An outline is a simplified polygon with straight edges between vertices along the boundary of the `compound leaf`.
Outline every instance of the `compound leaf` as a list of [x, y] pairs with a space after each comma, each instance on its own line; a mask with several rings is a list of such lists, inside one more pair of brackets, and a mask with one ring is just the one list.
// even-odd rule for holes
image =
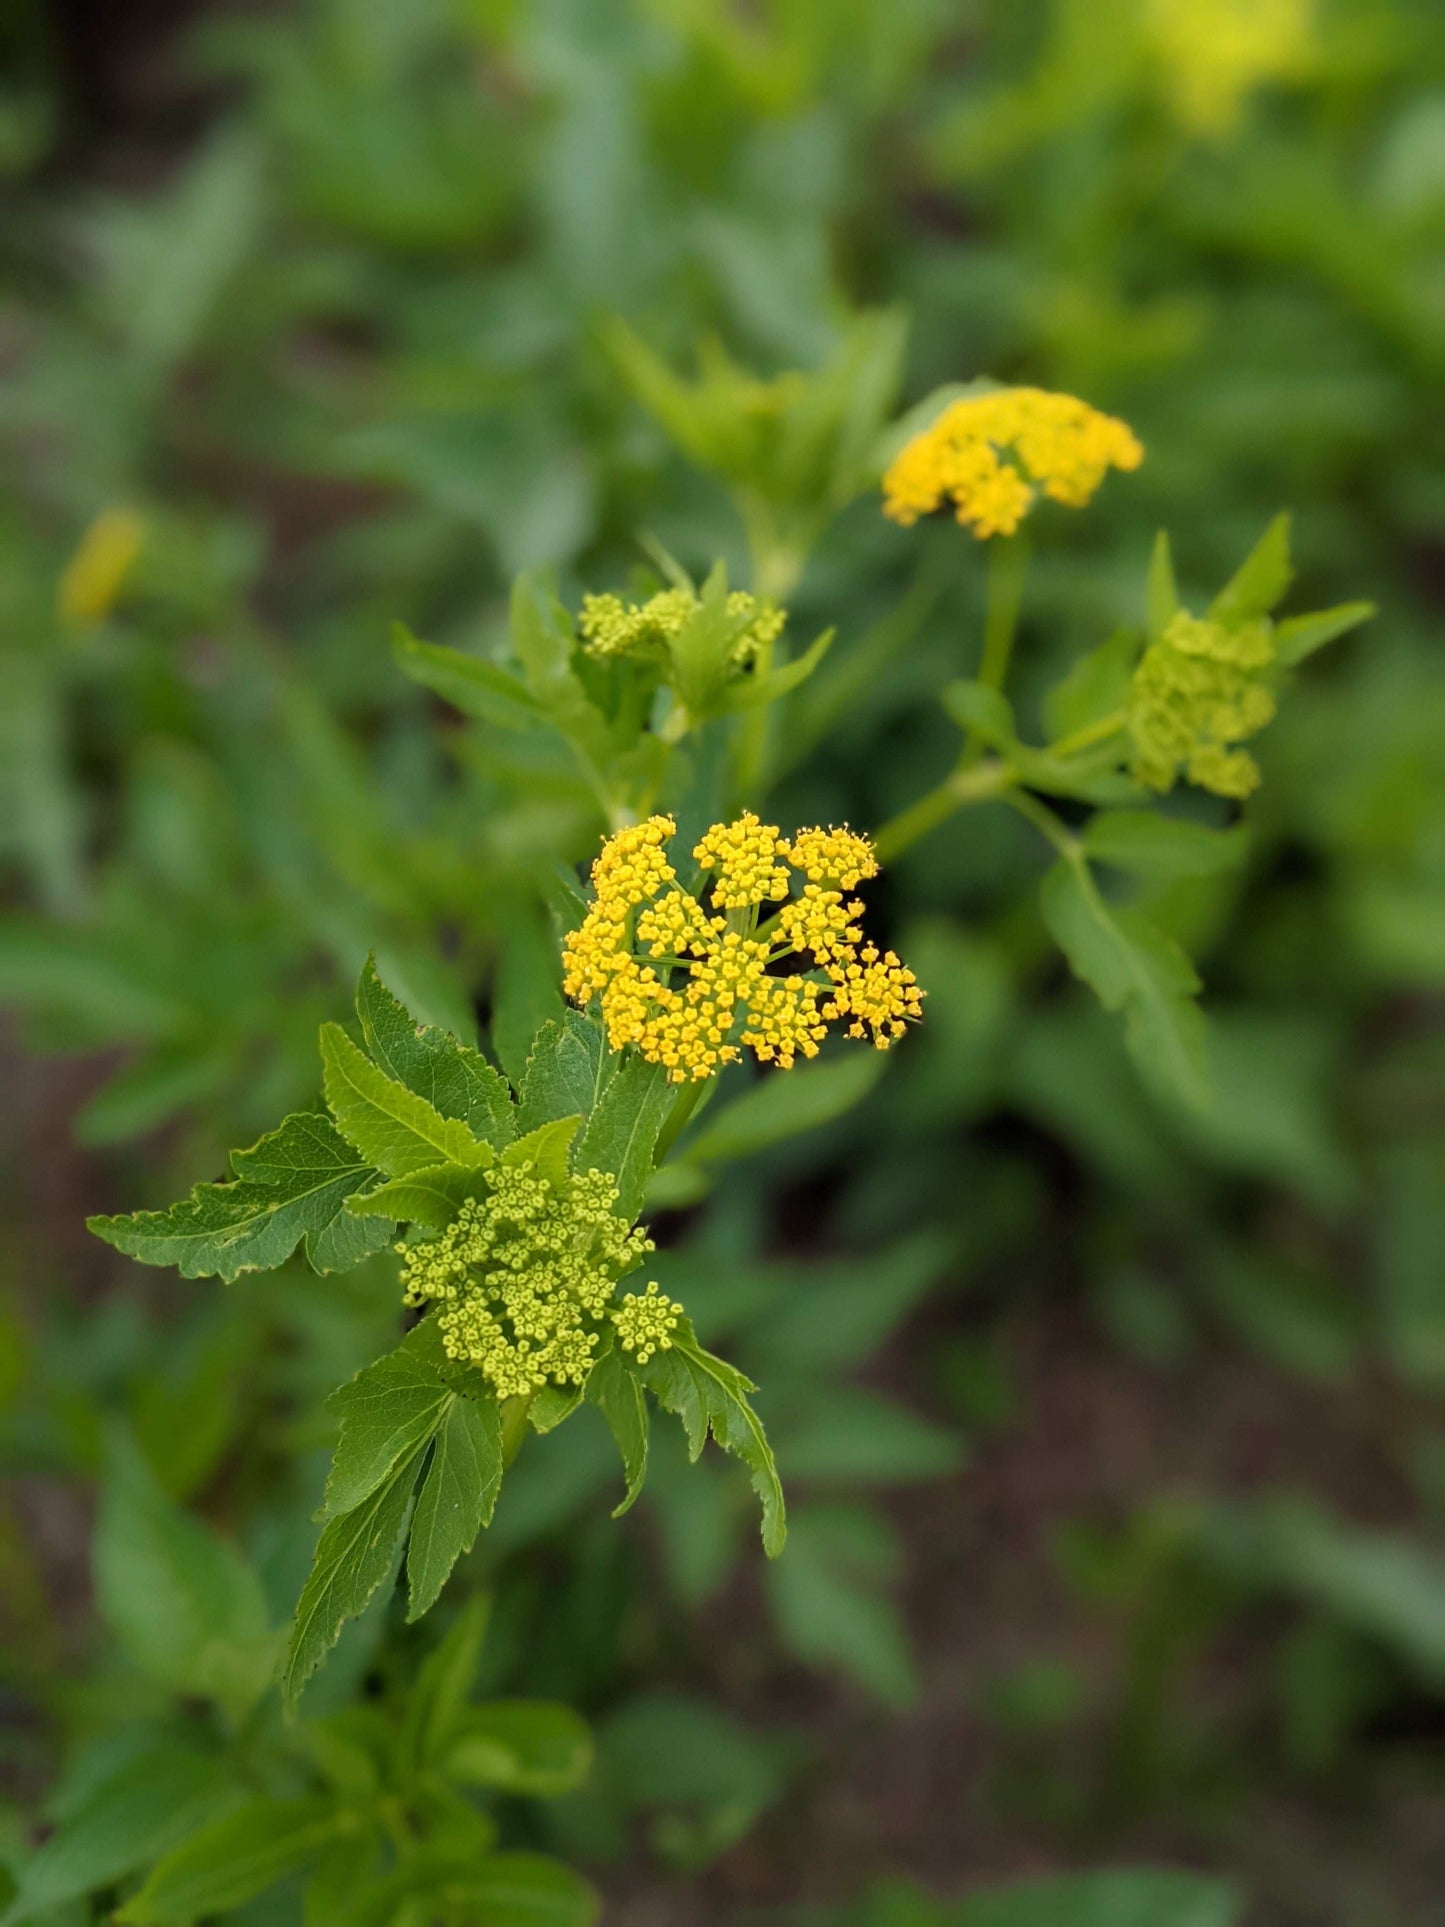
[[746, 1398], [757, 1387], [733, 1367], [699, 1347], [689, 1320], [681, 1319], [668, 1349], [658, 1351], [646, 1364], [632, 1367], [662, 1405], [682, 1419], [692, 1460], [698, 1459], [709, 1432], [719, 1446], [743, 1459], [762, 1505], [762, 1541], [769, 1558], [779, 1555], [787, 1535], [784, 1497], [774, 1458], [760, 1422]]
[[409, 1621], [419, 1619], [435, 1601], [458, 1556], [468, 1550], [492, 1516], [503, 1473], [503, 1451], [499, 1408], [494, 1400], [476, 1400], [457, 1395], [449, 1407], [436, 1439], [430, 1464], [418, 1498], [408, 1549]]
[[321, 1026], [321, 1050], [326, 1099], [342, 1133], [371, 1163], [393, 1178], [441, 1163], [470, 1164], [481, 1160], [477, 1139], [460, 1119], [444, 1117], [432, 1104], [373, 1064], [336, 1023]]
[[348, 1268], [378, 1250], [387, 1240], [387, 1226], [360, 1222], [344, 1210], [346, 1199], [378, 1176], [377, 1168], [352, 1148], [324, 1115], [299, 1112], [248, 1150], [231, 1153], [237, 1181], [195, 1186], [188, 1198], [164, 1210], [88, 1219], [89, 1229], [119, 1250], [145, 1264], [175, 1265], [186, 1278], [218, 1276], [229, 1284], [246, 1271], [274, 1269], [285, 1261], [304, 1237], [311, 1267], [322, 1273]]
[[500, 1148], [515, 1134], [514, 1109], [506, 1080], [479, 1052], [438, 1027], [418, 1023], [381, 980], [372, 956], [363, 970], [356, 997], [356, 1008], [369, 1054], [382, 1071], [425, 1100], [443, 1116], [464, 1122], [476, 1136]]
[[323, 1516], [334, 1519], [361, 1504], [389, 1475], [400, 1459], [413, 1457], [437, 1433], [455, 1396], [438, 1372], [440, 1349], [433, 1320], [427, 1320], [415, 1328], [396, 1350], [380, 1358], [330, 1395], [326, 1403], [339, 1419], [339, 1437], [326, 1487]]

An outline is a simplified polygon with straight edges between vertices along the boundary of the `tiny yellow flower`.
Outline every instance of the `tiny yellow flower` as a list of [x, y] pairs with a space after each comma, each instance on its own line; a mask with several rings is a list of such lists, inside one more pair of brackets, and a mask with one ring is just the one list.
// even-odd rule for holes
[[91, 522], [61, 576], [57, 591], [57, 610], [63, 619], [79, 623], [98, 622], [111, 612], [144, 544], [145, 524], [138, 514], [124, 507], [105, 510]]
[[1256, 789], [1261, 775], [1253, 756], [1233, 746], [1262, 730], [1275, 716], [1275, 698], [1265, 679], [1274, 659], [1273, 626], [1264, 618], [1227, 624], [1179, 611], [1144, 654], [1132, 678], [1128, 707], [1132, 767], [1139, 782], [1161, 793], [1169, 791], [1181, 773], [1198, 786], [1238, 800]]
[[1015, 533], [1041, 493], [1071, 508], [1087, 505], [1110, 467], [1126, 471], [1139, 467], [1144, 449], [1125, 424], [1072, 397], [1020, 386], [953, 401], [932, 425], [909, 441], [890, 465], [883, 479], [885, 513], [905, 527], [951, 502], [958, 521], [980, 539]]
[[682, 1305], [659, 1294], [658, 1284], [654, 1281], [649, 1283], [644, 1294], [627, 1293], [611, 1312], [611, 1320], [623, 1349], [635, 1355], [638, 1363], [644, 1364], [659, 1350], [671, 1350], [672, 1336], [683, 1313]]
[[[597, 658], [663, 656], [668, 643], [702, 606], [698, 595], [684, 586], [663, 591], [643, 602], [627, 602], [614, 594], [589, 594], [583, 599], [578, 625], [585, 652]], [[737, 669], [748, 669], [767, 646], [776, 641], [786, 625], [787, 614], [770, 601], [740, 590], [729, 593], [724, 604], [728, 617], [748, 619], [734, 644], [731, 661]]]
[[[805, 829], [790, 840], [748, 811], [731, 823], [711, 826], [692, 851], [704, 875], [697, 895], [681, 886], [665, 848], [677, 831], [674, 819], [659, 815], [608, 838], [592, 869], [594, 902], [564, 948], [564, 990], [580, 1006], [597, 1000], [612, 1048], [635, 1047], [677, 1082], [705, 1079], [749, 1049], [759, 1060], [790, 1069], [799, 1057], [813, 1057], [831, 1022], [884, 1048], [921, 1014], [921, 989], [897, 956], [867, 943], [859, 922], [864, 906], [842, 894], [878, 870], [869, 839], [846, 829]], [[790, 959], [787, 975], [772, 967]]]

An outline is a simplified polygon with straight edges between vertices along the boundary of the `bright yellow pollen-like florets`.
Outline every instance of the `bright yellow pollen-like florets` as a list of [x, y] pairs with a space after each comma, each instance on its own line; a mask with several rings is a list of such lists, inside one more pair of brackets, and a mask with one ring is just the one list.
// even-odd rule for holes
[[1230, 625], [1180, 611], [1171, 620], [1160, 638], [1145, 651], [1132, 680], [1128, 708], [1134, 774], [1147, 787], [1166, 793], [1183, 771], [1191, 782], [1226, 797], [1244, 798], [1258, 785], [1260, 772], [1253, 756], [1233, 746], [1260, 731], [1275, 716], [1275, 697], [1264, 679], [1274, 660], [1272, 627], [1264, 618]]
[[[684, 587], [665, 590], [642, 602], [627, 602], [614, 594], [588, 595], [583, 600], [578, 625], [587, 654], [599, 657], [656, 655], [665, 652], [667, 644], [702, 606], [698, 594]], [[787, 614], [770, 601], [758, 598], [746, 591], [733, 591], [725, 598], [725, 613], [736, 620], [747, 619], [733, 647], [732, 660], [736, 668], [749, 668], [761, 651], [778, 638], [786, 624]]]
[[[591, 869], [595, 900], [564, 948], [565, 993], [581, 1006], [597, 999], [612, 1048], [634, 1047], [678, 1082], [706, 1078], [750, 1048], [759, 1059], [788, 1069], [799, 1056], [814, 1057], [831, 1021], [886, 1048], [921, 1011], [922, 991], [895, 954], [864, 944], [861, 904], [842, 893], [878, 870], [869, 839], [847, 830], [810, 828], [789, 840], [747, 811], [737, 821], [710, 827], [692, 852], [705, 874], [701, 898], [681, 888], [664, 846], [675, 833], [674, 819], [659, 815], [610, 837]], [[803, 969], [772, 975], [769, 967], [785, 958], [802, 960]], [[793, 872], [807, 878], [798, 897], [790, 895]], [[760, 929], [760, 912], [779, 909]]]
[[1015, 532], [1041, 492], [1070, 508], [1088, 503], [1109, 468], [1134, 470], [1143, 459], [1143, 448], [1126, 425], [1072, 397], [1020, 386], [953, 401], [930, 427], [905, 444], [883, 478], [885, 513], [905, 526], [951, 502], [959, 521], [981, 539]]
[[1261, 85], [1307, 76], [1315, 57], [1313, 26], [1314, 0], [1147, 0], [1143, 21], [1146, 42], [1159, 67], [1161, 83], [1181, 124], [1201, 135], [1218, 136], [1231, 132], [1238, 124], [1249, 96]]
[[627, 1293], [612, 1312], [611, 1318], [623, 1350], [636, 1354], [637, 1362], [645, 1364], [657, 1350], [670, 1350], [674, 1332], [683, 1313], [683, 1305], [660, 1294], [656, 1281], [649, 1283], [644, 1294]]
[[463, 1202], [454, 1221], [435, 1237], [397, 1248], [404, 1259], [402, 1278], [408, 1304], [438, 1303], [437, 1321], [448, 1356], [477, 1365], [497, 1397], [528, 1396], [548, 1383], [581, 1386], [592, 1366], [602, 1320], [624, 1310], [611, 1308], [616, 1282], [654, 1248], [646, 1234], [615, 1214], [617, 1191], [612, 1178], [592, 1169], [557, 1186], [526, 1161], [514, 1167], [494, 1166], [486, 1173], [484, 1194]]

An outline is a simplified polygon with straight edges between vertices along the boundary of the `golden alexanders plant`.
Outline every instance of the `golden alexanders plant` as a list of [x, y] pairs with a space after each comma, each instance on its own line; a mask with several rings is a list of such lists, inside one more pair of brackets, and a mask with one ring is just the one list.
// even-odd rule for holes
[[[426, 1612], [493, 1512], [506, 1470], [530, 1432], [547, 1432], [590, 1403], [608, 1424], [623, 1463], [625, 1512], [644, 1486], [652, 1404], [679, 1416], [695, 1459], [709, 1436], [744, 1462], [761, 1502], [764, 1549], [783, 1550], [785, 1500], [748, 1378], [700, 1345], [685, 1308], [647, 1278], [646, 1201], [690, 1202], [707, 1180], [688, 1160], [697, 1118], [726, 1072], [754, 1059], [763, 1077], [822, 1080], [837, 1066], [810, 1066], [830, 1036], [887, 1050], [923, 1012], [923, 990], [904, 960], [869, 933], [859, 890], [887, 860], [964, 808], [999, 803], [1025, 817], [1055, 853], [1040, 892], [1044, 920], [1075, 973], [1122, 1017], [1141, 1072], [1186, 1103], [1209, 1101], [1198, 979], [1186, 954], [1148, 912], [1151, 887], [1239, 860], [1241, 835], [1155, 807], [1181, 779], [1232, 803], [1259, 780], [1245, 743], [1267, 724], [1290, 670], [1370, 612], [1364, 604], [1276, 622], [1291, 572], [1283, 517], [1200, 614], [1181, 606], [1166, 539], [1157, 541], [1143, 597], [1146, 619], [1082, 658], [1044, 702], [1045, 745], [1024, 742], [1005, 689], [1019, 622], [1031, 523], [1055, 505], [1082, 510], [1110, 470], [1130, 471], [1144, 455], [1128, 427], [1069, 397], [979, 384], [937, 396], [883, 436], [835, 368], [818, 391], [776, 387], [766, 436], [724, 435], [719, 395], [737, 385], [732, 366], [716, 371], [688, 450], [728, 481], [755, 544], [756, 590], [731, 590], [720, 564], [699, 588], [668, 557], [628, 594], [588, 595], [577, 616], [535, 582], [516, 585], [507, 661], [396, 637], [400, 667], [489, 730], [560, 740], [605, 827], [585, 892], [574, 873], [549, 886], [554, 928], [519, 1013], [494, 1014], [502, 1069], [473, 1042], [416, 1020], [368, 961], [350, 1025], [321, 1028], [323, 1109], [296, 1114], [169, 1210], [91, 1219], [94, 1232], [135, 1259], [229, 1281], [304, 1253], [314, 1272], [339, 1272], [395, 1247], [398, 1307], [419, 1315], [399, 1345], [332, 1395], [338, 1433], [313, 1569], [298, 1604], [283, 1675], [291, 1698], [405, 1555], [411, 1618]], [[947, 511], [989, 551], [985, 636], [976, 675], [943, 691], [963, 734], [954, 767], [872, 838], [845, 827], [780, 828], [756, 813], [778, 764], [769, 716], [818, 671], [832, 631], [791, 659], [777, 586], [797, 577], [805, 535], [855, 494], [868, 439], [889, 515], [904, 524]], [[693, 391], [669, 386], [664, 417], [676, 430]], [[891, 367], [893, 334], [876, 328], [872, 352]], [[860, 389], [872, 410], [890, 389], [883, 379]], [[809, 461], [782, 459], [805, 427]], [[819, 441], [818, 409], [838, 417]]]
[[[886, 1047], [921, 1006], [911, 972], [865, 942], [839, 887], [877, 870], [867, 839], [845, 830], [805, 830], [789, 842], [748, 814], [709, 830], [694, 851], [701, 881], [684, 892], [661, 848], [676, 827], [665, 818], [613, 834], [593, 867], [595, 897], [564, 946], [572, 1008], [542, 1023], [515, 1088], [475, 1046], [415, 1021], [368, 960], [357, 991], [355, 1031], [327, 1023], [319, 1037], [326, 1112], [298, 1113], [233, 1161], [231, 1180], [198, 1186], [170, 1210], [90, 1219], [92, 1231], [135, 1259], [227, 1281], [284, 1263], [300, 1245], [317, 1273], [345, 1270], [395, 1242], [403, 1303], [423, 1314], [400, 1345], [333, 1395], [340, 1433], [321, 1515], [325, 1523], [291, 1636], [284, 1685], [293, 1699], [340, 1632], [391, 1574], [404, 1541], [412, 1619], [429, 1610], [456, 1561], [491, 1518], [505, 1470], [529, 1431], [548, 1432], [590, 1401], [612, 1429], [627, 1483], [619, 1514], [635, 1501], [647, 1473], [649, 1397], [681, 1418], [695, 1459], [709, 1436], [745, 1461], [761, 1500], [764, 1548], [775, 1557], [786, 1535], [782, 1486], [744, 1375], [699, 1345], [684, 1309], [649, 1280], [641, 1290], [620, 1289], [655, 1247], [638, 1221], [650, 1177], [692, 1109], [700, 1086], [748, 1041], [759, 1056], [789, 1066], [834, 1020]], [[784, 952], [810, 965], [812, 974], [767, 975]], [[772, 906], [771, 936], [753, 936], [763, 902]], [[652, 960], [640, 966], [627, 946], [634, 936]]]

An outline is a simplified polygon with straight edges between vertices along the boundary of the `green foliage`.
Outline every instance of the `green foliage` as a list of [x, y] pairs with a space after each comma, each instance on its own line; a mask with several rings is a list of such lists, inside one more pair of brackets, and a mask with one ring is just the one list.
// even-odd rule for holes
[[[239, 1921], [587, 1920], [596, 1900], [538, 1841], [646, 1890], [645, 1855], [694, 1880], [783, 1797], [803, 1754], [791, 1735], [655, 1689], [680, 1673], [732, 1705], [812, 1719], [795, 1661], [895, 1705], [921, 1686], [915, 1812], [885, 1816], [901, 1863], [994, 1828], [1038, 1867], [1115, 1858], [1144, 1836], [1238, 1878], [1260, 1916], [1416, 1918], [1422, 1879], [1408, 1800], [1438, 1708], [1441, 1066], [1429, 1019], [1445, 970], [1445, 720], [1438, 683], [1440, 22], [1419, 0], [1300, 8], [1305, 45], [1272, 66], [1210, 61], [1210, 7], [979, 4], [966, 27], [939, 0], [382, 8], [314, 0], [245, 20], [204, 10], [181, 40], [137, 51], [24, 4], [6, 30], [0, 158], [9, 191], [0, 521], [0, 994], [13, 1009], [0, 1450], [18, 1496], [0, 1515], [16, 1807], [0, 1812], [0, 1905], [56, 1925], [210, 1903]], [[929, 991], [923, 1027], [890, 1059], [864, 1049], [679, 1095], [562, 1003], [557, 960], [603, 832], [665, 809], [683, 849], [745, 805], [774, 820], [876, 827], [886, 867], [868, 908]], [[663, 1246], [649, 1267], [725, 1367], [601, 1346], [590, 1378], [501, 1411], [399, 1316], [392, 1242], [443, 1232], [511, 1144], [534, 1133], [555, 1174], [604, 1167]], [[1081, 512], [1039, 503], [1027, 577], [952, 525], [890, 529], [872, 491], [900, 441], [983, 370], [1095, 401], [1138, 429], [1148, 459]], [[1140, 660], [1190, 611], [1268, 639], [1257, 797], [1140, 791], [1124, 725]], [[868, 1922], [1234, 1919], [1233, 1881], [1121, 1872], [934, 1902], [904, 1882], [851, 1912]], [[931, 1805], [1014, 1603], [1009, 1663], [1095, 1655], [1081, 1701], [1043, 1734], [989, 1729], [957, 1814]], [[833, 1850], [824, 1817], [887, 1785], [894, 1735], [884, 1720], [826, 1726], [818, 1798], [746, 1850], [768, 1899]], [[508, 1790], [580, 1759], [568, 1713], [481, 1722], [470, 1781], [444, 1765], [472, 1706], [481, 1582], [498, 1594], [486, 1689], [603, 1710], [598, 1773], [541, 1817]], [[642, 599], [684, 583], [699, 607], [645, 663], [589, 654], [581, 614], [594, 588]], [[711, 1423], [777, 1505], [771, 1462], [746, 1416], [753, 1379], [789, 1489], [791, 1538], [756, 1590], [734, 1578], [756, 1547], [742, 1471], [685, 1449]], [[1019, 1588], [1018, 1557], [1075, 1509], [1123, 1519], [1071, 1606]], [[284, 1864], [285, 1815], [324, 1829], [288, 1878], [245, 1899], [245, 1853], [186, 1859], [196, 1836], [256, 1803]], [[330, 1653], [285, 1729], [271, 1685], [315, 1536], [327, 1549], [292, 1674]], [[737, 592], [789, 609], [775, 643], [739, 659]], [[72, 1247], [62, 1226], [97, 1204], [106, 1251]], [[124, 1259], [238, 1286], [225, 1294], [133, 1272]], [[1188, 1520], [1156, 1500], [1182, 1478], [1207, 1496]], [[687, 1423], [649, 1430], [652, 1373]], [[81, 1547], [93, 1484], [100, 1492], [88, 1598]], [[372, 951], [352, 1024], [340, 989]]]

